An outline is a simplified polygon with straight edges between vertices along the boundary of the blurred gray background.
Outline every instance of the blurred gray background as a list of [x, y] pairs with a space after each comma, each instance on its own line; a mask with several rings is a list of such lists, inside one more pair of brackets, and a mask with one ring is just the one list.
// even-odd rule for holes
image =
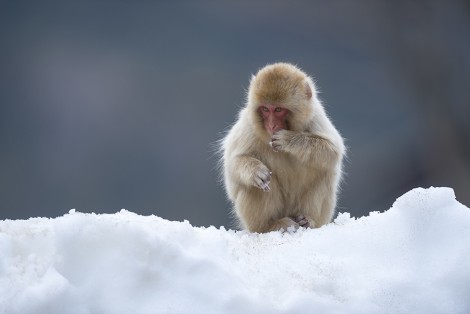
[[278, 61], [294, 62], [315, 78], [327, 110], [350, 148], [338, 211], [346, 211], [357, 217], [388, 209], [397, 197], [414, 187], [447, 186], [454, 188], [459, 201], [470, 206], [470, 5], [468, 1], [175, 1], [65, 1], [0, 1], [0, 219], [20, 219], [39, 216], [57, 217], [74, 208], [83, 212], [112, 213], [124, 208], [143, 215], [154, 214], [170, 220], [188, 220], [195, 226], [231, 226], [230, 205], [218, 180], [213, 145], [234, 121], [237, 112], [243, 104], [250, 75], [266, 64]]

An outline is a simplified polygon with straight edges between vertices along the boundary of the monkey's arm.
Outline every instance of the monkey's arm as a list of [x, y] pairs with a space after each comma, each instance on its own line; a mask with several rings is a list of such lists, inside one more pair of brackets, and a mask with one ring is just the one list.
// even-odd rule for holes
[[248, 186], [254, 186], [261, 189], [266, 192], [270, 190], [269, 185], [271, 178], [271, 171], [259, 160], [255, 158], [248, 155], [239, 155], [235, 156], [230, 164], [229, 172], [232, 174], [232, 178], [242, 184]]
[[294, 155], [306, 163], [312, 163], [322, 167], [330, 168], [331, 163], [336, 163], [342, 154], [339, 146], [335, 145], [333, 141], [326, 136], [318, 134], [305, 132], [298, 132], [286, 130], [282, 130], [275, 133], [272, 138], [272, 144], [273, 150], [286, 152]]

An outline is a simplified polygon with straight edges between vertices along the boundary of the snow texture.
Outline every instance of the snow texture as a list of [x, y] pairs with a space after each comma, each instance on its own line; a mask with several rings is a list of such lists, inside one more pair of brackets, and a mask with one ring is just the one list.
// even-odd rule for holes
[[398, 198], [390, 210], [383, 213], [375, 212], [356, 220], [347, 213], [339, 214], [334, 222], [321, 228], [287, 233], [252, 234], [244, 231], [193, 227], [187, 222], [172, 222], [153, 216], [140, 216], [125, 210], [109, 215], [84, 214], [71, 210], [69, 214], [54, 219], [40, 218], [0, 221], [0, 313], [45, 313], [50, 314], [127, 313], [470, 313], [470, 209], [456, 201], [451, 188], [417, 188]]

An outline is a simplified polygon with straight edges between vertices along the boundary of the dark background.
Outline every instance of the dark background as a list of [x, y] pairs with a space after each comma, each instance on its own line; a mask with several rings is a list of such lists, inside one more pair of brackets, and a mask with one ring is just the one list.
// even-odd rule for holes
[[124, 208], [143, 215], [154, 214], [170, 220], [188, 220], [195, 226], [231, 226], [230, 206], [218, 181], [213, 146], [231, 124], [243, 103], [250, 75], [266, 64], [278, 61], [293, 62], [315, 78], [326, 108], [350, 149], [338, 211], [347, 211], [357, 217], [372, 211], [388, 209], [397, 197], [414, 187], [451, 186], [460, 202], [470, 205], [470, 6], [468, 1], [193, 1], [99, 1], [0, 1], [0, 219], [14, 219], [41, 216], [56, 217], [73, 208], [83, 212], [112, 213]]

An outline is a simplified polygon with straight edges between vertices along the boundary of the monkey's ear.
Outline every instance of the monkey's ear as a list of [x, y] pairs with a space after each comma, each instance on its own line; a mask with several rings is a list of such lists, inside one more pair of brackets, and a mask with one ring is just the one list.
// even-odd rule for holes
[[312, 90], [309, 84], [307, 83], [309, 82], [305, 82], [305, 94], [308, 100], [312, 98]]

